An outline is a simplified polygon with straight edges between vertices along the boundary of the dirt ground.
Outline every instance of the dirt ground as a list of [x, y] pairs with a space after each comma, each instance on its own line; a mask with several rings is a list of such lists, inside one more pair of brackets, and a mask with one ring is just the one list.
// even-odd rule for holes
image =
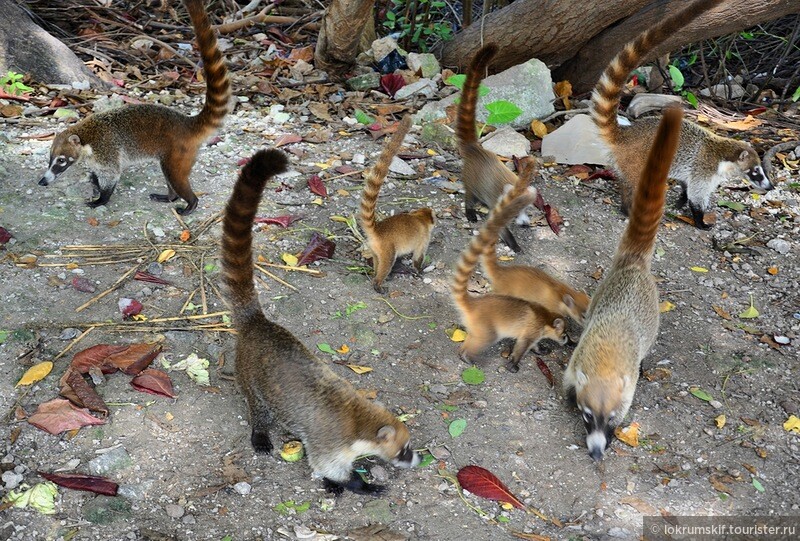
[[[529, 353], [517, 375], [504, 370], [499, 345], [486, 354], [484, 384], [465, 385], [456, 345], [444, 332], [459, 322], [448, 292], [452, 266], [475, 228], [463, 218], [460, 194], [446, 192], [425, 179], [442, 169], [457, 177], [461, 165], [455, 153], [420, 143], [410, 146], [417, 178], [391, 178], [382, 192], [379, 209], [385, 213], [429, 204], [440, 217], [429, 252], [429, 267], [421, 277], [396, 273], [387, 284], [392, 294], [381, 298], [372, 289], [352, 231], [331, 216], [352, 216], [360, 198], [361, 176], [341, 176], [325, 183], [330, 196], [317, 205], [305, 182], [312, 172], [336, 157], [360, 170], [360, 153], [371, 166], [381, 146], [362, 131], [337, 123], [327, 144], [287, 144], [294, 170], [269, 187], [258, 216], [301, 214], [304, 218], [285, 230], [270, 224], [255, 234], [257, 254], [281, 264], [281, 254], [301, 252], [313, 230], [331, 236], [337, 245], [334, 258], [311, 265], [325, 276], [269, 269], [293, 288], [260, 273], [258, 287], [265, 310], [315, 352], [322, 342], [350, 353], [318, 356], [358, 388], [370, 391], [391, 411], [405, 415], [415, 448], [431, 450], [437, 459], [424, 468], [402, 471], [370, 458], [361, 462], [370, 478], [390, 487], [378, 499], [350, 494], [333, 499], [311, 475], [306, 460], [289, 464], [278, 457], [253, 454], [244, 401], [231, 378], [234, 338], [231, 333], [156, 329], [146, 321], [129, 330], [93, 329], [56, 362], [52, 374], [29, 388], [14, 386], [28, 367], [56, 356], [93, 323], [120, 322], [119, 297], [141, 300], [148, 319], [179, 316], [204, 271], [205, 312], [225, 310], [216, 292], [219, 223], [160, 267], [170, 287], [126, 279], [119, 288], [78, 313], [75, 309], [111, 286], [134, 265], [151, 270], [162, 245], [178, 245], [182, 227], [166, 205], [149, 201], [147, 193], [165, 189], [157, 164], [128, 168], [108, 206], [93, 210], [84, 205], [92, 190], [79, 166], [47, 188], [36, 185], [46, 166], [49, 142], [24, 137], [58, 129], [47, 122], [36, 126], [6, 125], [0, 138], [0, 223], [15, 236], [0, 255], [0, 328], [11, 332], [0, 347], [0, 405], [6, 420], [2, 429], [2, 470], [19, 472], [30, 486], [42, 481], [36, 471], [87, 471], [91, 461], [105, 455], [118, 458], [105, 475], [123, 486], [117, 499], [60, 488], [54, 515], [14, 507], [0, 512], [0, 540], [138, 540], [379, 539], [476, 540], [512, 539], [512, 531], [564, 539], [633, 539], [641, 535], [642, 515], [800, 515], [800, 437], [781, 426], [800, 404], [797, 364], [800, 339], [799, 195], [786, 178], [769, 195], [756, 199], [748, 191], [720, 189], [715, 198], [744, 204], [741, 212], [715, 205], [716, 227], [704, 233], [668, 215], [659, 229], [655, 265], [661, 299], [674, 306], [663, 314], [658, 342], [643, 364], [645, 370], [625, 425], [640, 424], [637, 448], [616, 441], [599, 467], [586, 454], [582, 424], [560, 390], [561, 376], [572, 349], [550, 344], [545, 359], [557, 381], [552, 390]], [[17, 404], [30, 416], [39, 404], [58, 396], [58, 380], [75, 352], [99, 343], [126, 344], [158, 340], [163, 341], [163, 357], [173, 362], [195, 353], [211, 362], [209, 387], [198, 386], [183, 372], [170, 372], [178, 397], [172, 400], [134, 391], [123, 374], [112, 375], [97, 389], [112, 409], [105, 425], [83, 428], [73, 437], [50, 435], [14, 417]], [[565, 177], [565, 166], [545, 167], [535, 183], [566, 221], [560, 236], [554, 235], [534, 209], [532, 227], [514, 230], [525, 251], [516, 261], [541, 266], [592, 294], [609, 263], [625, 223], [612, 182]], [[229, 116], [218, 143], [203, 148], [191, 179], [201, 204], [185, 221], [191, 231], [222, 209], [235, 179], [238, 162], [282, 134], [314, 131], [311, 124], [272, 125], [253, 107]], [[470, 463], [492, 470], [523, 502], [540, 510], [550, 521], [467, 494], [463, 500], [447, 477]], [[134, 261], [95, 265], [65, 255], [67, 245], [105, 245], [108, 257], [120, 257], [120, 245], [135, 246], [147, 254]], [[73, 289], [71, 278], [81, 275], [96, 284], [95, 294]], [[447, 425], [456, 418], [467, 421], [464, 433], [453, 439]], [[32, 269], [15, 265], [12, 256], [38, 255]], [[199, 292], [184, 315], [204, 313]], [[334, 360], [373, 368], [360, 376]], [[784, 255], [766, 245], [775, 238], [789, 243]], [[753, 320], [738, 317], [752, 302], [760, 315]], [[473, 292], [486, 291], [487, 283], [479, 274]], [[710, 403], [690, 393], [697, 388], [711, 395]], [[775, 344], [774, 336], [790, 338], [790, 345]], [[42, 265], [76, 263], [76, 268]]]

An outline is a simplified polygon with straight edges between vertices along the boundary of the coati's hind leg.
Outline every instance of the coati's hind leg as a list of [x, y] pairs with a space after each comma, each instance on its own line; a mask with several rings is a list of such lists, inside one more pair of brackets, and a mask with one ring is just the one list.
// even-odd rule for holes
[[86, 204], [91, 208], [95, 208], [99, 206], [106, 205], [110, 198], [114, 190], [118, 180], [118, 175], [115, 176], [109, 187], [103, 187], [100, 183], [97, 175], [93, 170], [90, 174], [90, 181], [91, 183], [99, 194], [98, 198], [87, 202]]
[[258, 453], [270, 453], [274, 448], [269, 436], [270, 419], [268, 415], [262, 412], [251, 411], [251, 443], [254, 449]]
[[341, 495], [345, 489], [361, 495], [377, 495], [385, 491], [385, 487], [381, 485], [370, 484], [365, 482], [358, 473], [352, 471], [349, 480], [342, 482], [335, 481], [328, 478], [324, 478], [324, 486], [327, 491], [332, 493], [337, 496]]
[[[192, 212], [196, 207], [198, 203], [198, 198], [192, 190], [189, 181], [189, 177], [193, 164], [193, 159], [188, 159], [184, 156], [179, 156], [174, 152], [161, 160], [161, 168], [169, 187], [168, 195], [158, 194], [150, 194], [151, 200], [162, 202], [172, 202], [177, 199], [176, 195], [187, 202], [187, 206], [177, 211], [179, 215], [186, 215]], [[183, 149], [186, 153], [190, 151]]]
[[465, 188], [465, 216], [469, 222], [476, 222], [478, 218], [475, 209], [476, 200], [474, 196], [468, 188]]
[[418, 273], [422, 273], [424, 261], [425, 256], [427, 251], [428, 245], [422, 247], [417, 249], [413, 253], [413, 257], [412, 259], [414, 267]]
[[712, 226], [704, 222], [704, 218], [705, 212], [701, 205], [697, 205], [690, 200], [689, 199], [688, 204], [696, 227], [700, 229], [705, 230], [711, 229]]
[[484, 329], [476, 329], [474, 325], [468, 332], [467, 336], [459, 350], [459, 358], [464, 362], [471, 364], [477, 364], [480, 360], [481, 354], [491, 345], [495, 342], [495, 338], [494, 334]]
[[501, 231], [500, 235], [503, 240], [509, 248], [510, 248], [516, 253], [521, 253], [522, 250], [510, 230], [506, 227]]
[[505, 366], [507, 370], [513, 373], [517, 373], [519, 370], [519, 364], [521, 359], [528, 351], [531, 347], [533, 340], [528, 337], [521, 337], [517, 339], [509, 359]]
[[386, 293], [386, 288], [383, 287], [383, 283], [390, 273], [395, 262], [396, 258], [392, 248], [390, 246], [389, 249], [381, 249], [379, 254], [376, 250], [373, 253], [373, 259], [375, 275], [373, 281], [373, 287], [375, 291], [381, 294]]

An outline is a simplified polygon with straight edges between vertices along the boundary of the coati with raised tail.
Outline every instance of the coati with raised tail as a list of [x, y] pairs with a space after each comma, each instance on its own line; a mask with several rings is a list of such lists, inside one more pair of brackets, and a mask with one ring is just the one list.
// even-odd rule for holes
[[482, 255], [482, 266], [492, 285], [492, 292], [499, 295], [514, 297], [538, 304], [557, 314], [570, 317], [577, 322], [582, 324], [590, 302], [589, 296], [585, 293], [575, 289], [544, 271], [536, 267], [525, 265], [503, 265], [498, 262], [496, 255], [496, 242], [487, 246]]
[[[604, 140], [611, 147], [612, 167], [620, 174], [623, 185], [621, 191], [623, 213], [628, 214], [632, 193], [644, 170], [646, 157], [659, 125], [659, 118], [651, 117], [637, 120], [629, 127], [620, 126], [617, 119], [617, 111], [620, 101], [620, 94], [631, 71], [638, 67], [644, 57], [667, 38], [705, 12], [719, 4], [722, 0], [697, 0], [654, 27], [644, 32], [628, 43], [608, 65], [592, 93], [591, 115]], [[675, 208], [682, 208], [688, 203], [696, 228], [705, 229], [712, 227], [703, 221], [711, 196], [720, 184], [726, 180], [745, 176], [754, 187], [760, 190], [769, 190], [773, 187], [763, 170], [757, 153], [749, 143], [719, 136], [688, 120], [683, 120], [677, 153], [668, 175], [678, 181], [681, 187], [681, 193]]]
[[575, 402], [582, 415], [587, 435], [586, 440], [590, 456], [596, 461], [600, 460], [611, 441], [614, 427], [622, 421], [630, 407], [637, 384], [642, 359], [647, 355], [657, 337], [659, 325], [658, 290], [650, 271], [656, 236], [663, 212], [669, 169], [678, 146], [681, 132], [682, 112], [680, 108], [665, 109], [648, 155], [647, 162], [637, 185], [628, 224], [617, 249], [611, 269], [593, 295], [581, 337], [563, 376], [564, 389]]
[[186, 201], [186, 207], [177, 211], [183, 215], [191, 213], [199, 202], [190, 185], [189, 177], [201, 144], [220, 127], [227, 113], [231, 90], [226, 68], [202, 0], [184, 0], [194, 28], [203, 64], [203, 71], [207, 86], [205, 104], [198, 115], [188, 116], [164, 106], [148, 104], [136, 104], [94, 114], [59, 133], [51, 145], [49, 167], [38, 184], [46, 187], [73, 164], [85, 161], [90, 169], [89, 179], [99, 194], [97, 199], [87, 202], [89, 207], [95, 208], [108, 202], [119, 180], [123, 166], [129, 163], [148, 160], [159, 160], [168, 188], [168, 194], [149, 194], [152, 201], [173, 202], [180, 198]]
[[384, 147], [375, 166], [365, 173], [365, 183], [360, 206], [360, 223], [367, 237], [368, 243], [373, 255], [373, 265], [375, 272], [373, 286], [377, 293], [386, 293], [382, 284], [391, 271], [397, 257], [411, 252], [415, 269], [420, 273], [436, 219], [433, 210], [429, 208], [418, 209], [410, 212], [399, 213], [379, 221], [375, 220], [375, 208], [380, 189], [388, 173], [390, 163], [401, 147], [404, 138], [411, 126], [411, 115], [406, 115], [389, 141]]
[[527, 163], [520, 173], [518, 184], [504, 189], [504, 194], [496, 203], [488, 219], [464, 251], [457, 265], [451, 289], [453, 300], [461, 316], [461, 320], [467, 330], [467, 335], [458, 354], [467, 362], [475, 363], [479, 355], [490, 346], [505, 338], [513, 338], [516, 342], [505, 368], [512, 372], [518, 372], [521, 358], [531, 349], [538, 352], [538, 344], [541, 340], [549, 338], [563, 345], [567, 341], [565, 320], [542, 306], [517, 298], [491, 293], [480, 296], [471, 296], [467, 290], [468, 282], [486, 246], [496, 241], [500, 230], [517, 214], [536, 199], [536, 189], [527, 186], [530, 173]]
[[[464, 200], [466, 217], [471, 222], [477, 221], [475, 206], [477, 201], [491, 209], [503, 194], [505, 186], [515, 184], [517, 176], [504, 165], [495, 154], [484, 149], [478, 140], [475, 117], [480, 83], [488, 64], [498, 51], [498, 46], [494, 43], [489, 43], [477, 51], [467, 69], [458, 109], [456, 133], [459, 141], [459, 148], [463, 159], [462, 178], [465, 193]], [[521, 248], [508, 227], [504, 227], [500, 235], [505, 243], [515, 252], [520, 252]], [[528, 224], [530, 221], [524, 209], [521, 209], [517, 219], [517, 224]]]
[[326, 488], [337, 494], [346, 489], [363, 494], [379, 492], [383, 487], [366, 483], [352, 468], [352, 462], [360, 455], [375, 454], [399, 467], [414, 467], [421, 460], [409, 443], [409, 433], [404, 424], [384, 408], [359, 395], [351, 385], [318, 359], [289, 331], [268, 319], [262, 309], [253, 281], [252, 238], [253, 221], [265, 185], [269, 178], [286, 170], [287, 160], [285, 153], [273, 149], [258, 151], [241, 172], [226, 207], [223, 223], [222, 263], [227, 302], [231, 308], [233, 325], [237, 332], [235, 375], [249, 408], [252, 429], [250, 441], [257, 452], [270, 452], [273, 446], [268, 433], [273, 424], [280, 425], [301, 440], [315, 475], [323, 478]]

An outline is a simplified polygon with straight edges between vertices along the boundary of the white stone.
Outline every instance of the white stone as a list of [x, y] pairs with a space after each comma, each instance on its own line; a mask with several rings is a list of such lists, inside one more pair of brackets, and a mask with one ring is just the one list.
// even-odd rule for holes
[[396, 100], [401, 100], [418, 93], [425, 96], [425, 97], [432, 98], [435, 94], [437, 90], [437, 84], [430, 79], [423, 78], [411, 84], [405, 86], [401, 88], [395, 93], [394, 98]]
[[429, 78], [433, 77], [441, 71], [440, 64], [434, 55], [429, 53], [412, 53], [414, 52], [408, 54], [406, 61], [409, 69], [415, 73], [419, 73], [422, 77]]
[[[703, 96], [709, 97], [713, 95], [725, 99], [729, 98], [728, 94], [729, 88], [727, 84], [721, 83], [708, 88], [703, 89], [699, 92]], [[738, 83], [733, 80], [730, 84], [730, 99], [737, 99], [743, 97], [745, 94], [745, 89]]]
[[390, 164], [389, 169], [393, 173], [406, 176], [412, 176], [416, 174], [416, 171], [407, 163], [401, 159], [395, 156]]
[[509, 158], [515, 156], [519, 158], [526, 156], [530, 153], [530, 141], [524, 136], [509, 126], [502, 126], [482, 139], [482, 145], [484, 149], [504, 157]]
[[366, 161], [366, 158], [364, 154], [356, 153], [358, 154], [354, 154], [352, 159], [352, 163], [358, 165], [364, 165]]
[[23, 479], [23, 475], [16, 473], [10, 470], [2, 473], [2, 482], [4, 483], [5, 489], [10, 490], [16, 488], [21, 483]]
[[394, 50], [398, 48], [397, 42], [392, 37], [385, 37], [374, 40], [371, 46], [371, 49], [373, 57], [376, 61], [380, 61], [386, 56]]
[[242, 481], [243, 482], [236, 483], [233, 487], [234, 491], [241, 495], [248, 495], [251, 491], [251, 486], [249, 483]]
[[775, 238], [767, 242], [767, 246], [772, 249], [783, 255], [787, 254], [790, 251], [791, 247], [790, 243], [782, 239]]
[[570, 165], [587, 163], [592, 164], [609, 165], [610, 149], [602, 140], [595, 124], [588, 115], [576, 115], [563, 125], [543, 138], [541, 152], [543, 157], [548, 156], [553, 157], [557, 163]]

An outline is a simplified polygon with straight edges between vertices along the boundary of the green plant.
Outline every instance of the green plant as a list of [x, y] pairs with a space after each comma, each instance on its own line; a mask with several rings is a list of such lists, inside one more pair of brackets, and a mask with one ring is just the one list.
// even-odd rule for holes
[[29, 87], [22, 82], [24, 75], [9, 70], [8, 73], [0, 79], [0, 84], [5, 92], [14, 95], [20, 95], [24, 93], [33, 91], [33, 88]]
[[791, 100], [794, 102], [798, 102], [796, 101], [800, 100], [800, 86], [798, 86], [798, 87], [794, 92], [791, 98]]
[[673, 89], [680, 94], [696, 109], [698, 105], [698, 101], [696, 97], [692, 92], [685, 89], [683, 87], [685, 80], [681, 71], [674, 63], [668, 66], [670, 76], [673, 83]]
[[[479, 138], [486, 125], [496, 126], [497, 125], [511, 122], [519, 116], [522, 112], [515, 104], [506, 100], [497, 100], [484, 105], [489, 113], [487, 117], [486, 122], [480, 129], [478, 134]], [[454, 86], [462, 91], [466, 78], [464, 74], [450, 76], [445, 82]], [[481, 97], [490, 93], [491, 89], [481, 84], [478, 89], [478, 96]]]
[[446, 2], [439, 0], [393, 0], [394, 9], [385, 13], [386, 20], [381, 24], [388, 29], [401, 32], [398, 40], [402, 40], [405, 47], [414, 46], [423, 52], [427, 51], [428, 41], [446, 41], [453, 38], [453, 31], [450, 23], [444, 21], [443, 9], [447, 6]]

